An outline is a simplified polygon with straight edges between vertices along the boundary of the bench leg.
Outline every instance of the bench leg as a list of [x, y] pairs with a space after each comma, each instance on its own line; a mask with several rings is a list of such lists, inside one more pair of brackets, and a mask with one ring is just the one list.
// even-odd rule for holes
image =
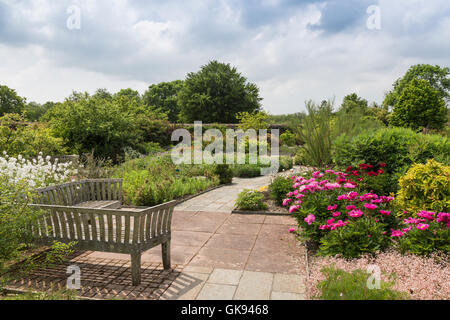
[[163, 266], [165, 270], [169, 269], [171, 268], [170, 253], [170, 240], [169, 240], [164, 243], [162, 243], [162, 254]]
[[131, 261], [132, 281], [132, 285], [135, 286], [139, 285], [141, 282], [141, 253], [138, 251], [134, 251], [136, 252], [131, 253]]

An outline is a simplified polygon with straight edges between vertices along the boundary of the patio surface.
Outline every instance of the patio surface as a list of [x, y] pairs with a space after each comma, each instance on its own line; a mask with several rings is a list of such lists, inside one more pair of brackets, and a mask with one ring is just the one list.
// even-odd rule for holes
[[42, 283], [46, 284], [46, 288], [52, 286], [63, 287], [67, 278], [66, 266], [73, 264], [80, 266], [81, 272], [81, 296], [108, 299], [113, 298], [136, 299], [184, 299], [191, 300], [216, 299], [220, 300], [237, 299], [288, 299], [297, 300], [306, 298], [304, 278], [305, 272], [305, 250], [288, 230], [296, 225], [295, 219], [289, 216], [249, 215], [231, 214], [237, 194], [245, 188], [255, 189], [270, 183], [270, 176], [249, 179], [233, 179], [234, 184], [216, 189], [187, 201], [177, 206], [173, 214], [171, 252], [172, 270], [164, 271], [161, 264], [161, 245], [142, 253], [142, 284], [137, 287], [131, 286], [130, 255], [101, 252], [86, 251], [75, 253], [69, 262], [52, 269], [41, 270], [25, 279], [17, 280], [12, 286], [20, 288], [29, 287], [42, 289]]

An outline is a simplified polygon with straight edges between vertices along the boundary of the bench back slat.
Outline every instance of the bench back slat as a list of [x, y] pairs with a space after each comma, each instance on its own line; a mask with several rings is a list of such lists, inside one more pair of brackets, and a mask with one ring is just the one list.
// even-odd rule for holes
[[137, 245], [142, 248], [154, 245], [170, 236], [170, 228], [173, 209], [176, 202], [172, 201], [155, 207], [134, 209], [130, 211], [121, 209], [104, 209], [36, 204], [30, 205], [43, 210], [43, 214], [35, 225], [31, 229], [34, 235], [50, 240], [77, 241], [82, 242], [83, 249], [88, 247], [92, 250], [120, 250], [117, 252], [128, 252], [130, 246]]

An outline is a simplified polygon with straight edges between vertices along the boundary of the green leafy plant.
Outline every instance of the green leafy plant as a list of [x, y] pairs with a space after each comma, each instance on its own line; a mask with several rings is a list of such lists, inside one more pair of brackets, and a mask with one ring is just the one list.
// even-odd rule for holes
[[450, 206], [450, 166], [432, 160], [428, 160], [426, 164], [416, 164], [412, 166], [404, 176], [400, 178], [399, 182], [400, 188], [396, 200], [398, 207], [402, 208], [411, 214], [419, 212], [421, 210], [427, 210], [449, 212]]
[[264, 195], [260, 192], [252, 190], [246, 189], [239, 193], [238, 197], [236, 201], [236, 205], [237, 209], [254, 211], [263, 210], [267, 209], [267, 204], [263, 203], [264, 197]]
[[233, 175], [233, 171], [230, 165], [224, 164], [217, 164], [215, 167], [215, 174], [219, 176], [219, 182], [222, 184], [228, 184], [232, 182]]
[[402, 254], [409, 253], [420, 255], [428, 255], [437, 251], [440, 251], [447, 255], [450, 251], [450, 228], [443, 224], [434, 221], [427, 223], [428, 227], [424, 230], [420, 230], [417, 226], [412, 226], [410, 231], [406, 232], [404, 236], [398, 238], [398, 249]]
[[394, 107], [392, 115], [390, 119], [390, 124], [396, 126], [409, 127], [416, 130], [425, 128], [430, 129], [442, 129], [447, 121], [447, 108], [444, 100], [441, 96], [440, 92], [432, 87], [429, 82], [423, 79], [413, 79], [405, 86]]
[[304, 147], [305, 151], [304, 156], [304, 161], [309, 165], [319, 167], [323, 167], [326, 165], [331, 163], [331, 154], [332, 130], [331, 123], [333, 103], [330, 101], [326, 101], [320, 105], [316, 105], [313, 101], [308, 101], [305, 106], [309, 114], [302, 120], [302, 126], [298, 129], [297, 133], [300, 139], [305, 142]]
[[317, 285], [321, 292], [317, 298], [324, 300], [399, 300], [408, 299], [409, 295], [403, 292], [393, 290], [394, 282], [387, 282], [380, 279], [380, 288], [375, 288], [369, 289], [368, 285], [367, 285], [370, 274], [359, 269], [355, 270], [351, 273], [332, 267], [326, 267], [320, 271], [327, 277]]
[[436, 157], [450, 157], [450, 141], [445, 137], [438, 135], [424, 135], [407, 128], [386, 128], [375, 131], [362, 133], [354, 137], [343, 135], [339, 136], [333, 143], [333, 162], [342, 168], [349, 165], [356, 166], [362, 163], [376, 164], [379, 163], [386, 163], [385, 172], [390, 174], [401, 171], [410, 166], [415, 162], [424, 163], [429, 159]]
[[277, 176], [270, 185], [269, 187], [270, 193], [270, 197], [274, 200], [275, 200], [278, 205], [281, 205], [283, 201], [287, 196], [287, 192], [288, 194], [292, 189], [292, 181], [290, 178], [286, 178], [281, 176]]
[[388, 238], [384, 236], [385, 230], [385, 225], [379, 222], [376, 222], [373, 218], [363, 217], [362, 218], [352, 221], [345, 226], [331, 231], [320, 240], [320, 248], [318, 253], [322, 255], [341, 255], [346, 258], [358, 258], [363, 254], [374, 254], [378, 251], [385, 249], [389, 245]]
[[0, 176], [0, 270], [5, 262], [12, 259], [16, 259], [20, 255], [20, 251], [23, 246], [31, 243], [33, 239], [30, 229], [31, 225], [37, 221], [41, 214], [38, 210], [32, 210], [28, 205], [32, 198], [32, 194], [29, 189], [28, 185], [24, 180], [17, 183], [13, 183], [3, 176]]
[[280, 135], [280, 141], [281, 141], [283, 145], [292, 146], [294, 146], [296, 142], [295, 136], [290, 130], [286, 130], [285, 132]]

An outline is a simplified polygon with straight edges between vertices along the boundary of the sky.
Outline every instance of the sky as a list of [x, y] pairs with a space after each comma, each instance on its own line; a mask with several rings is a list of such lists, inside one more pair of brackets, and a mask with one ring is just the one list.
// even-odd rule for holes
[[394, 81], [403, 75], [411, 65], [423, 63], [450, 67], [450, 0], [252, 0], [161, 0], [157, 1], [141, 0], [0, 0], [0, 84], [13, 88], [29, 102], [63, 101], [73, 90], [94, 93], [97, 88], [105, 88], [112, 92], [125, 88], [132, 88], [142, 93], [152, 84], [186, 78], [187, 73], [197, 71], [211, 60], [229, 63], [260, 88], [263, 108], [272, 115], [305, 111], [305, 101], [311, 99], [317, 101], [334, 98], [337, 107], [344, 96], [354, 92], [368, 100], [380, 103]]

